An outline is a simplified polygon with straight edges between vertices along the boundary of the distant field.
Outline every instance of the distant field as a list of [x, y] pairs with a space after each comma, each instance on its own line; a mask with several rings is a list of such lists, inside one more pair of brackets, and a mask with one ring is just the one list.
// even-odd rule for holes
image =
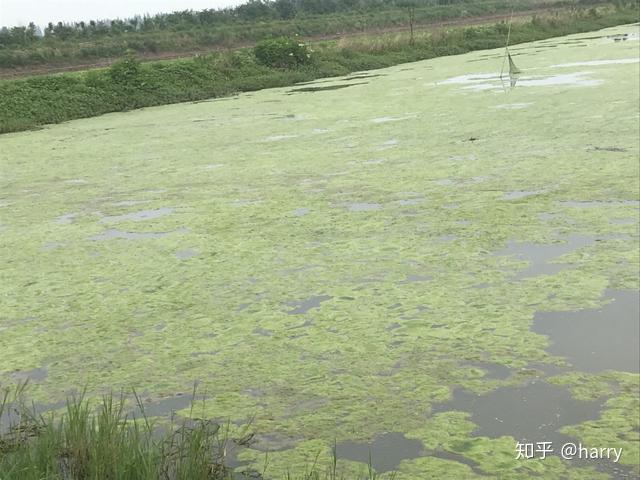
[[[281, 14], [264, 6], [274, 2], [252, 2], [253, 7], [263, 6], [251, 12], [239, 6], [238, 12], [178, 12], [142, 19], [135, 19], [135, 28], [129, 21], [117, 20], [109, 28], [104, 22], [92, 26], [88, 20], [74, 24], [54, 26], [43, 39], [30, 32], [19, 29], [0, 31], [0, 78], [15, 77], [74, 69], [94, 68], [107, 65], [131, 52], [147, 60], [185, 57], [251, 45], [265, 38], [282, 35], [296, 35], [310, 39], [398, 29], [409, 29], [409, 9], [400, 2], [379, 2], [362, 0], [358, 3], [342, 1], [342, 8], [336, 8], [341, 2], [324, 2], [326, 6], [335, 5], [322, 13], [314, 12], [310, 2], [297, 2], [302, 8], [291, 18], [281, 18]], [[533, 13], [566, 8], [589, 8], [610, 3], [602, 0], [575, 1], [571, 0], [498, 0], [433, 2], [424, 0], [414, 0], [413, 18], [416, 28], [445, 22], [472, 23], [474, 18], [485, 17], [495, 19], [496, 15], [506, 16], [513, 12], [529, 11]], [[617, 0], [618, 5], [634, 5], [626, 0]]]
[[[620, 27], [519, 45], [510, 50], [522, 73], [513, 88], [499, 77], [504, 49], [479, 51], [221, 99], [135, 110], [0, 136], [0, 258], [0, 386], [29, 378], [34, 401], [54, 407], [68, 392], [86, 385], [90, 396], [135, 386], [153, 415], [188, 414], [194, 380], [207, 401], [196, 415], [230, 420], [232, 432], [249, 422], [256, 435], [253, 446], [233, 452], [240, 470], [266, 471], [265, 478], [280, 478], [314, 463], [329, 469], [332, 445], [337, 442], [339, 471], [350, 476], [366, 467], [370, 447], [377, 471], [396, 470], [398, 480], [500, 478], [593, 479], [638, 472], [639, 378], [633, 343], [639, 284], [638, 25]], [[516, 440], [577, 440], [592, 447], [623, 447], [621, 463], [564, 462], [556, 454], [547, 459], [515, 460]], [[579, 339], [565, 336], [558, 322], [569, 322]]]

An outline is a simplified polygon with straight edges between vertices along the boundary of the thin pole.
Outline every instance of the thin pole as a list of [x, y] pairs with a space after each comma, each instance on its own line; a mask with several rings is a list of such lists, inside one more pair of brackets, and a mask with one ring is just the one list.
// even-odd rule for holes
[[504, 67], [507, 59], [509, 42], [510, 41], [510, 37], [512, 22], [513, 14], [513, 10], [512, 8], [510, 19], [505, 49], [505, 54], [504, 56], [500, 74], [500, 78], [502, 78], [503, 77]]

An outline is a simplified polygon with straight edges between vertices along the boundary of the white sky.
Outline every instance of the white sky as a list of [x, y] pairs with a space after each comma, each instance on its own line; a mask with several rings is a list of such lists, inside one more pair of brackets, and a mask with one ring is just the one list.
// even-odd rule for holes
[[237, 5], [245, 2], [247, 0], [0, 0], [0, 26], [26, 25], [31, 21], [41, 26], [45, 26], [49, 22], [101, 19], [127, 18], [135, 15], [162, 13], [191, 9], [198, 10], [209, 8], [219, 8]]

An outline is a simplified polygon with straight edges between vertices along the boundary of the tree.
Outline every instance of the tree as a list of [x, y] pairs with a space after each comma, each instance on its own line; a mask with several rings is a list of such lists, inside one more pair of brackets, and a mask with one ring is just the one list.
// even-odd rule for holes
[[397, 4], [399, 6], [406, 9], [408, 14], [410, 30], [410, 45], [414, 45], [415, 42], [414, 35], [415, 12], [416, 4], [415, 0], [403, 0]]
[[279, 15], [281, 19], [287, 20], [295, 17], [297, 12], [296, 6], [292, 0], [275, 0], [274, 6]]

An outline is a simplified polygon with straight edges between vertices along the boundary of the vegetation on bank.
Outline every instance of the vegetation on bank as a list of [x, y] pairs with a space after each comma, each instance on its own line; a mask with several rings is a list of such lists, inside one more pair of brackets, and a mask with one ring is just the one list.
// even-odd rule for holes
[[42, 32], [33, 23], [26, 27], [0, 28], [0, 68], [46, 64], [75, 64], [97, 59], [119, 57], [130, 51], [140, 55], [151, 55], [164, 52], [186, 52], [243, 46], [266, 38], [286, 35], [316, 36], [329, 35], [408, 25], [410, 11], [412, 15], [412, 23], [419, 24], [538, 8], [587, 5], [601, 0], [391, 0], [254, 0], [237, 7], [218, 10], [188, 11], [118, 20], [79, 22], [72, 24], [52, 23]]
[[[251, 444], [252, 434], [246, 433], [240, 438], [231, 438], [228, 426], [208, 420], [189, 418], [179, 422], [174, 419], [168, 428], [155, 424], [146, 416], [143, 403], [134, 391], [133, 395], [140, 414], [137, 419], [126, 413], [127, 403], [124, 396], [105, 395], [96, 406], [82, 395], [68, 398], [65, 412], [59, 416], [38, 414], [35, 407], [28, 407], [24, 394], [26, 383], [0, 392], [0, 480], [220, 480], [259, 479], [264, 477], [265, 472], [248, 471], [234, 474], [228, 448], [231, 443], [237, 449]], [[323, 471], [310, 465], [307, 473], [294, 478], [301, 480], [342, 480], [335, 468]], [[379, 476], [370, 466], [359, 479], [365, 480], [390, 479], [394, 476]], [[265, 454], [265, 471], [268, 466], [268, 454]], [[195, 413], [192, 403], [190, 417]], [[334, 466], [338, 463], [334, 455]]]
[[[127, 58], [105, 69], [0, 82], [0, 133], [19, 131], [42, 125], [143, 107], [220, 97], [246, 91], [285, 86], [319, 78], [345, 75], [352, 72], [387, 67], [392, 65], [482, 49], [497, 48], [504, 45], [508, 24], [502, 22], [494, 25], [460, 28], [420, 34], [411, 39], [408, 35], [381, 36], [315, 44], [308, 61], [290, 65], [272, 64], [259, 60], [261, 47], [214, 54], [181, 60], [140, 64], [134, 57]], [[510, 39], [513, 44], [603, 28], [638, 21], [637, 6], [583, 9], [540, 17], [535, 16], [529, 21], [513, 25]]]

